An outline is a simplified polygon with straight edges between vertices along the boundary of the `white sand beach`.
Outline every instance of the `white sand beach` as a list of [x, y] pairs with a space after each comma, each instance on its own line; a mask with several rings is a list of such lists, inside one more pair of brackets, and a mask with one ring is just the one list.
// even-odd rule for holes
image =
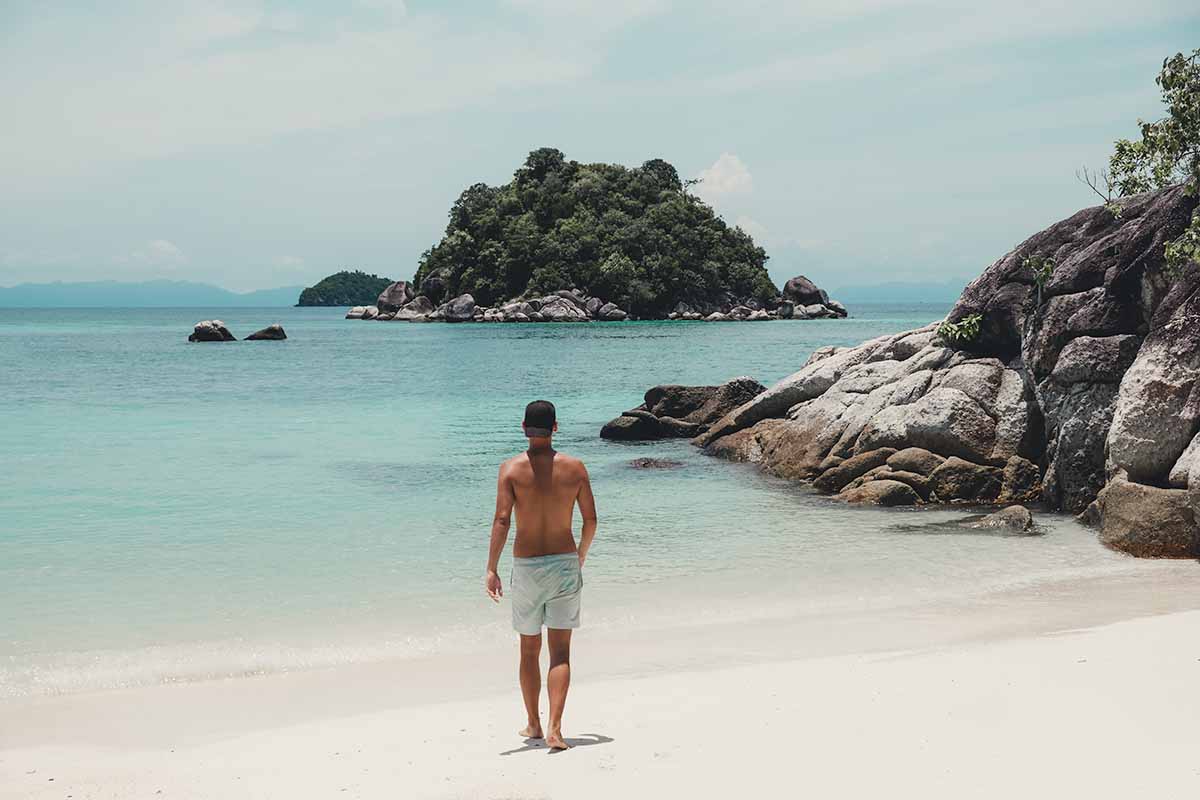
[[556, 755], [515, 735], [523, 717], [515, 684], [515, 649], [267, 676], [7, 701], [0, 709], [0, 796], [7, 798], [427, 798], [704, 797], [1195, 797], [1200, 790], [1200, 762], [1195, 759], [1196, 723], [1200, 716], [1200, 588], [1195, 564], [1175, 562], [1129, 576], [1062, 582], [961, 602], [905, 607], [866, 616], [819, 616], [589, 636], [585, 628], [578, 637], [565, 732], [576, 747]]

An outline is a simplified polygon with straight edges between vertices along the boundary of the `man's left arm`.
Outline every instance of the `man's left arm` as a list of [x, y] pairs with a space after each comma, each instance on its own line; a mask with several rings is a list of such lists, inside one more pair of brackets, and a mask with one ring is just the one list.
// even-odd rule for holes
[[577, 499], [582, 519], [582, 527], [578, 551], [580, 566], [583, 566], [595, 535], [597, 527], [597, 513], [589, 476], [585, 466], [581, 462], [582, 479]]

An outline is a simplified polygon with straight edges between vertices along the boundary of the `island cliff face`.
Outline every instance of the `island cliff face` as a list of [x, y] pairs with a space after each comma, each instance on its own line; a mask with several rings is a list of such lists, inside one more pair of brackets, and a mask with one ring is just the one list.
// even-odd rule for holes
[[757, 463], [776, 475], [805, 481], [842, 499], [893, 505], [932, 502], [1004, 503], [1038, 499], [1099, 526], [1104, 543], [1139, 556], [1199, 557], [1200, 548], [1200, 264], [1171, 272], [1164, 261], [1164, 245], [1183, 232], [1198, 201], [1179, 186], [1119, 200], [1119, 206], [1087, 208], [1028, 239], [995, 263], [966, 288], [945, 321], [845, 348], [819, 350], [800, 371], [729, 412], [694, 441], [712, 454]]

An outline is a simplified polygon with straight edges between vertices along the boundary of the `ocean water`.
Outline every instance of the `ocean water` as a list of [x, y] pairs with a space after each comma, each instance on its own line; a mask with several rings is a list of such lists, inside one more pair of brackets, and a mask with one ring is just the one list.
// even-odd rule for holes
[[[498, 462], [525, 446], [519, 424], [525, 402], [540, 397], [556, 402], [560, 418], [559, 448], [587, 461], [598, 500], [600, 531], [589, 562], [585, 625], [597, 627], [685, 625], [717, 619], [893, 604], [1018, 586], [1025, 582], [1134, 569], [1132, 561], [1099, 548], [1092, 534], [1065, 517], [1043, 517], [1043, 536], [1024, 538], [960, 533], [952, 523], [963, 511], [848, 509], [747, 467], [704, 457], [684, 441], [617, 444], [598, 439], [599, 428], [657, 383], [716, 383], [744, 374], [768, 384], [797, 370], [813, 349], [916, 327], [944, 315], [945, 307], [856, 308], [852, 319], [739, 324], [641, 322], [579, 325], [426, 325], [345, 321], [340, 309], [238, 309], [219, 312], [237, 336], [280, 321], [291, 336], [287, 341], [189, 345], [185, 336], [212, 310], [0, 310], [0, 457], [0, 696], [66, 692], [237, 675], [469, 649], [510, 637], [507, 607], [494, 608], [481, 591]], [[644, 455], [683, 461], [677, 470], [636, 470], [628, 462]]]

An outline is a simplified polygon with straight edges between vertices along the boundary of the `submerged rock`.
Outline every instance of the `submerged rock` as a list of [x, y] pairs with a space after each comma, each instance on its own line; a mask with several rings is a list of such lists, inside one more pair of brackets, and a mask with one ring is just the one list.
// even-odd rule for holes
[[1033, 516], [1028, 509], [1020, 505], [1012, 505], [985, 516], [965, 520], [962, 524], [966, 527], [974, 529], [1006, 529], [1016, 532], [1027, 533], [1033, 531]]
[[631, 467], [638, 469], [670, 469], [679, 468], [684, 466], [683, 462], [674, 460], [646, 457], [635, 459], [629, 462]]

